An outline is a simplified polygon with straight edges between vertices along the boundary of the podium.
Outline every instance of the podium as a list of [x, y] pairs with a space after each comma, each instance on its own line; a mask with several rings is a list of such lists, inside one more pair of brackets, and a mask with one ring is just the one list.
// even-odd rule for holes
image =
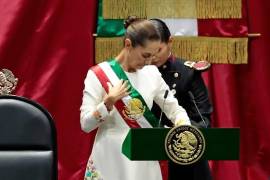
[[[131, 160], [169, 160], [165, 150], [165, 138], [170, 129], [168, 128], [133, 128], [135, 129], [130, 129], [123, 143], [122, 148], [122, 153], [126, 156]], [[205, 129], [200, 129], [204, 136], [206, 145], [205, 151], [201, 158], [212, 160], [238, 160], [239, 158], [240, 128], [209, 128]]]

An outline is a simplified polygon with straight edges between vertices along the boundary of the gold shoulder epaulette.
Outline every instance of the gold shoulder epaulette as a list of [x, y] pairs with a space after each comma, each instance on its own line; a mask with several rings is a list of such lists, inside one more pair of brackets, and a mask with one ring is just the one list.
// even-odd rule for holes
[[208, 61], [205, 61], [203, 60], [201, 61], [196, 62], [192, 61], [186, 61], [185, 60], [184, 65], [194, 69], [198, 71], [205, 71], [209, 69], [211, 65]]

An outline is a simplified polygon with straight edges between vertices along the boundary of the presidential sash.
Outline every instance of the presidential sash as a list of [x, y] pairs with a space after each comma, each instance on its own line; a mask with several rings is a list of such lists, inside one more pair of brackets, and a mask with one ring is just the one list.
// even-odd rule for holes
[[110, 82], [113, 86], [117, 83], [122, 79], [127, 81], [130, 88], [130, 95], [123, 98], [115, 103], [115, 107], [123, 119], [130, 127], [135, 128], [141, 127], [144, 128], [154, 127], [158, 127], [158, 121], [152, 112], [151, 112], [140, 93], [132, 86], [128, 78], [118, 62], [115, 60], [108, 62], [104, 62], [97, 65], [90, 69], [95, 73], [101, 84], [107, 93], [109, 91], [107, 83]]

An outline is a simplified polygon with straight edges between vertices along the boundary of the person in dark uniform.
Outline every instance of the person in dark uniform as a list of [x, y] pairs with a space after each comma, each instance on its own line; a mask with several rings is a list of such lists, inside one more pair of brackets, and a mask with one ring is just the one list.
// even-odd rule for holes
[[[201, 76], [201, 72], [208, 69], [210, 66], [210, 64], [206, 62], [202, 62], [194, 63], [196, 62], [187, 61], [174, 57], [171, 51], [172, 47], [172, 38], [169, 30], [166, 24], [162, 20], [158, 19], [151, 19], [151, 21], [161, 34], [161, 41], [162, 41], [159, 52], [157, 53], [155, 58], [153, 59], [152, 63], [158, 67], [161, 74], [166, 83], [167, 83], [177, 99], [179, 103], [187, 112], [192, 124], [196, 127], [201, 128], [206, 128], [210, 127], [210, 118], [212, 111], [212, 106], [210, 102], [207, 89]], [[209, 166], [207, 160], [201, 160], [191, 165], [185, 166], [178, 165], [169, 160], [169, 180], [211, 180], [211, 174]], [[167, 118], [166, 116], [163, 116], [161, 123], [164, 126], [172, 127], [173, 126]], [[161, 111], [157, 105], [153, 105], [152, 112], [158, 117], [160, 117]]]

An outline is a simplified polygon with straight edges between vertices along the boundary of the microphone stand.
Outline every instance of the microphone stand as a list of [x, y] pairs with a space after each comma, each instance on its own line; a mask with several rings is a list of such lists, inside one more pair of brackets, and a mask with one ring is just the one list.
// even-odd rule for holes
[[188, 91], [188, 93], [194, 105], [196, 110], [199, 115], [205, 126], [206, 129], [207, 127], [206, 123], [198, 107], [197, 106], [194, 95], [193, 94], [191, 91]]
[[159, 121], [159, 122], [158, 126], [161, 127], [161, 122], [164, 108], [165, 104], [165, 101], [168, 95], [169, 91], [170, 90], [166, 90], [164, 94], [164, 98], [163, 102], [160, 116]]

